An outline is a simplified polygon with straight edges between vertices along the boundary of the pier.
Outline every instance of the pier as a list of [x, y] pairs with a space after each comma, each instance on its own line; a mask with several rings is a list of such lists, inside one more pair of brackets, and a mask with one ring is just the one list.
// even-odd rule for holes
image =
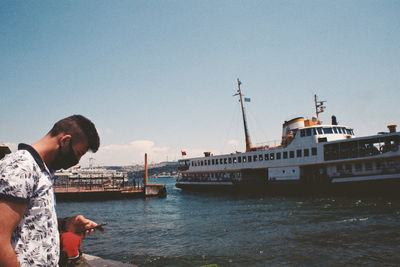
[[72, 173], [62, 173], [56, 174], [56, 178], [54, 186], [54, 192], [58, 201], [80, 201], [103, 200], [127, 199], [153, 197], [166, 197], [167, 192], [165, 186], [161, 184], [148, 184], [147, 154], [145, 154], [145, 177], [139, 180], [135, 179], [130, 181], [123, 173], [118, 173], [111, 171], [104, 170], [100, 171], [96, 170], [76, 170]]
[[137, 267], [137, 265], [134, 265], [111, 260], [103, 259], [99, 257], [91, 255], [85, 254], [83, 254], [83, 256], [89, 265], [89, 266], [94, 267]]
[[132, 198], [141, 198], [145, 197], [145, 191], [144, 187], [139, 187], [134, 189], [120, 188], [111, 189], [103, 188], [93, 188], [89, 189], [78, 187], [69, 187], [65, 188], [61, 187], [55, 187], [54, 190], [57, 200], [66, 201], [77, 201], [100, 200], [125, 199]]
[[139, 198], [154, 197], [166, 197], [166, 189], [164, 185], [160, 184], [147, 184], [136, 186], [127, 185], [127, 186], [106, 187], [93, 185], [89, 186], [83, 184], [82, 186], [54, 186], [54, 192], [58, 201], [79, 201], [102, 200], [129, 199]]

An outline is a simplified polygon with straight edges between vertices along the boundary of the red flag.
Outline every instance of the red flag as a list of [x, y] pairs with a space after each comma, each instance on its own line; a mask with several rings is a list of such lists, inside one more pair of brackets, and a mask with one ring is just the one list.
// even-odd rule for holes
[[181, 151], [182, 155], [182, 156], [186, 156], [186, 152], [185, 151]]

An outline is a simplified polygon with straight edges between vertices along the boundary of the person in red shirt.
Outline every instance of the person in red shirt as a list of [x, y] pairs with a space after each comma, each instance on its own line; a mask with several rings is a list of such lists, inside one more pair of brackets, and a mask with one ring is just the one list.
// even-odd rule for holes
[[81, 251], [82, 241], [80, 236], [72, 232], [65, 232], [61, 235], [60, 240], [61, 249], [60, 251], [61, 255], [60, 260], [60, 266], [84, 266], [86, 265], [82, 265], [82, 256], [81, 258], [82, 253]]
[[82, 243], [81, 237], [74, 233], [70, 232], [66, 232], [61, 235], [61, 237], [62, 251], [66, 252], [68, 257], [68, 259], [74, 259], [79, 257]]

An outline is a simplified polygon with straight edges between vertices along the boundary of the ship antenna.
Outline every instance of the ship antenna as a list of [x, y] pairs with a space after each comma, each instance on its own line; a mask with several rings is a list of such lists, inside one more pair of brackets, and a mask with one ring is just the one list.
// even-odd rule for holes
[[315, 93], [314, 98], [316, 114], [317, 121], [319, 122], [319, 114], [323, 112], [326, 107], [325, 108], [324, 103], [328, 101], [318, 101], [317, 99], [317, 95]]
[[93, 168], [93, 163], [94, 159], [95, 158], [91, 157], [89, 159], [89, 167], [90, 169]]
[[250, 137], [248, 131], [247, 124], [244, 107], [242, 95], [241, 89], [240, 84], [241, 86], [241, 82], [238, 77], [237, 81], [238, 83], [238, 93], [233, 96], [239, 95], [240, 99], [239, 102], [241, 103], [241, 107], [242, 111], [243, 120], [245, 135], [246, 148], [246, 152], [250, 152], [252, 147], [251, 144]]

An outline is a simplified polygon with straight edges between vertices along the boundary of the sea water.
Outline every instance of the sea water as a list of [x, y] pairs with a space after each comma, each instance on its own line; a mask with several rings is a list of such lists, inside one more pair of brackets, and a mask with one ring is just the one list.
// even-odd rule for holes
[[56, 209], [59, 217], [81, 214], [99, 223], [108, 222], [104, 234], [97, 232], [84, 239], [82, 249], [84, 253], [143, 266], [200, 266], [212, 264], [219, 266], [347, 266], [351, 265], [394, 266], [400, 264], [400, 199], [347, 197], [306, 197], [185, 192], [175, 188], [175, 178], [151, 179], [151, 183], [163, 183], [167, 189], [167, 197], [163, 199], [158, 198], [83, 202], [58, 202]]

